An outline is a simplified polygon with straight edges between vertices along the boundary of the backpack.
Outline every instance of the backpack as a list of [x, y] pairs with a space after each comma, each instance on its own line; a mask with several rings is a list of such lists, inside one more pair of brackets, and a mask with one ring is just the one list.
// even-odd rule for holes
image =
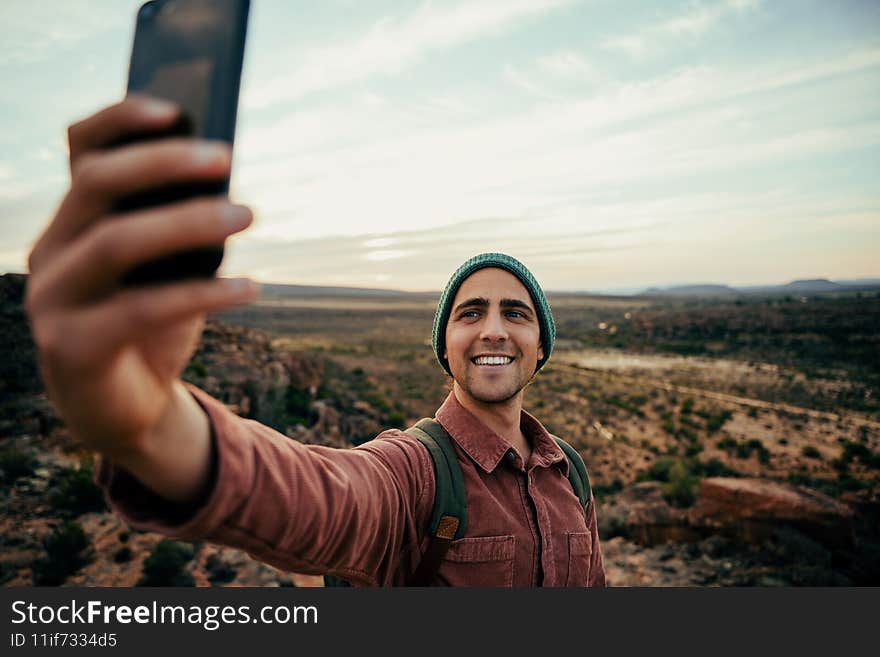
[[[450, 436], [440, 423], [431, 418], [424, 418], [404, 432], [416, 438], [427, 448], [434, 466], [436, 490], [433, 508], [428, 527], [431, 540], [409, 586], [428, 586], [439, 566], [451, 542], [463, 537], [467, 527], [467, 506], [463, 475]], [[584, 461], [575, 449], [562, 439], [551, 434], [569, 461], [569, 481], [586, 515], [591, 500], [591, 488]], [[348, 582], [332, 575], [324, 575], [325, 586], [351, 586]]]

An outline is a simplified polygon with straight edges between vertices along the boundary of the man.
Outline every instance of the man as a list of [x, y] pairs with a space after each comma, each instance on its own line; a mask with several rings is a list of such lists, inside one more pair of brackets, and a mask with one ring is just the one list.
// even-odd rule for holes
[[[303, 445], [253, 421], [241, 419], [203, 392], [179, 379], [199, 336], [205, 313], [254, 299], [257, 289], [247, 281], [192, 281], [145, 288], [123, 288], [118, 281], [132, 266], [175, 251], [215, 244], [250, 224], [250, 212], [223, 199], [198, 199], [112, 217], [114, 201], [136, 191], [173, 182], [207, 180], [227, 175], [230, 158], [225, 146], [183, 139], [165, 139], [112, 149], [104, 148], [128, 133], [163, 130], [176, 119], [177, 108], [154, 100], [131, 98], [69, 128], [72, 183], [54, 219], [32, 250], [26, 303], [47, 389], [75, 439], [103, 454], [99, 477], [114, 510], [133, 526], [185, 539], [203, 539], [239, 547], [267, 563], [299, 573], [331, 573], [357, 585], [402, 585], [410, 583], [430, 541], [426, 530], [436, 491], [432, 462], [425, 446], [404, 432], [392, 429], [358, 448], [345, 450]], [[465, 537], [453, 542], [430, 583], [457, 586], [604, 586], [604, 570], [592, 502], [585, 513], [567, 480], [568, 460], [541, 424], [521, 409], [525, 386], [551, 355], [555, 332], [550, 309], [538, 283], [521, 263], [503, 254], [483, 254], [466, 262], [451, 278], [438, 306], [432, 339], [439, 362], [454, 379], [453, 389], [435, 416], [452, 438], [465, 483], [469, 520]]]

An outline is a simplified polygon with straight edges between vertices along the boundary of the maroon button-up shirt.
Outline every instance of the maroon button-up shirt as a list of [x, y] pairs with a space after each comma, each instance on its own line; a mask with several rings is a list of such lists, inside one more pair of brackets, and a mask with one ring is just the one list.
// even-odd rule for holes
[[[359, 585], [404, 585], [410, 580], [429, 541], [426, 529], [433, 505], [435, 486], [432, 461], [424, 445], [400, 430], [385, 431], [375, 439], [351, 450], [301, 444], [255, 421], [240, 418], [205, 393], [192, 386], [190, 390], [210, 418], [216, 461], [211, 489], [205, 502], [185, 517], [124, 470], [103, 459], [96, 477], [107, 493], [111, 508], [132, 526], [186, 540], [208, 540], [243, 549], [257, 559], [286, 570], [309, 574], [332, 573]], [[462, 406], [451, 392], [435, 416], [452, 437], [465, 480], [468, 509], [467, 535], [452, 543], [432, 583], [439, 586], [604, 586], [605, 576], [594, 506], [590, 503], [586, 516], [567, 478], [568, 461], [546, 430], [532, 415], [522, 412], [521, 428], [534, 449], [526, 465], [507, 443]]]

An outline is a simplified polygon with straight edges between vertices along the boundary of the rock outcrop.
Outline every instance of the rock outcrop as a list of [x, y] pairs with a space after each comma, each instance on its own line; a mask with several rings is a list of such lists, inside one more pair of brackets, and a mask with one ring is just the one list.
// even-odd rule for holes
[[700, 484], [697, 502], [688, 512], [688, 522], [692, 527], [713, 530], [719, 529], [736, 535], [746, 542], [752, 543], [768, 538], [780, 524], [786, 524], [827, 545], [848, 546], [854, 542], [853, 521], [855, 515], [849, 507], [819, 492], [761, 479], [719, 477], [704, 479]]

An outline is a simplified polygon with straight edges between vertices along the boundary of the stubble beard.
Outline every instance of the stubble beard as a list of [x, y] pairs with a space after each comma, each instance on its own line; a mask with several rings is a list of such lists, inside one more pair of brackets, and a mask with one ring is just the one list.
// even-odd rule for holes
[[532, 378], [519, 371], [516, 378], [508, 383], [487, 384], [477, 381], [478, 374], [472, 371], [468, 371], [462, 381], [456, 380], [458, 384], [470, 397], [479, 402], [489, 404], [503, 404], [513, 399], [522, 392]]

